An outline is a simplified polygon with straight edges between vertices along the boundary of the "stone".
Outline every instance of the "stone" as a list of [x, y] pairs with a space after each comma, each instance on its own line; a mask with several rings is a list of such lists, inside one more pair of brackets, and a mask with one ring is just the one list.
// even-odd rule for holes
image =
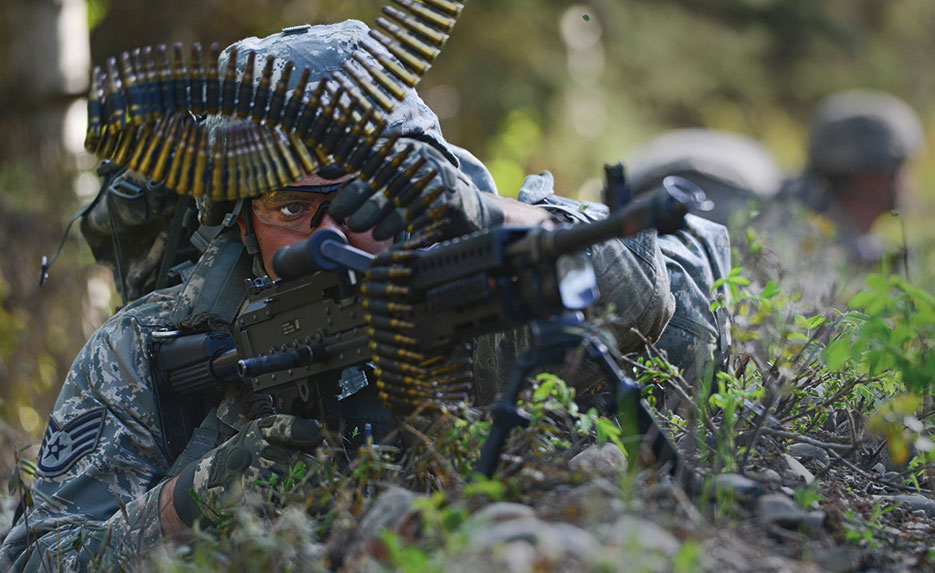
[[535, 570], [534, 564], [537, 556], [535, 547], [530, 543], [526, 541], [516, 541], [507, 544], [503, 550], [501, 559], [505, 562], [508, 571], [517, 573], [531, 571]]
[[523, 504], [511, 502], [498, 502], [487, 505], [473, 514], [470, 519], [471, 522], [475, 522], [480, 525], [527, 517], [535, 517], [535, 510], [530, 506]]
[[574, 456], [569, 462], [569, 468], [574, 471], [601, 476], [616, 476], [627, 467], [627, 460], [624, 454], [615, 444], [606, 443], [601, 446], [595, 445], [591, 446]]
[[599, 528], [599, 534], [605, 543], [622, 548], [632, 548], [659, 552], [669, 557], [673, 556], [679, 551], [681, 544], [677, 538], [654, 522], [631, 516], [623, 516], [614, 523]]
[[894, 484], [898, 484], [902, 482], [902, 477], [900, 473], [895, 471], [889, 471], [884, 474], [883, 478], [886, 482]]
[[813, 550], [806, 557], [827, 571], [835, 573], [847, 573], [857, 570], [861, 562], [861, 556], [859, 550], [844, 546], [824, 548]]
[[587, 563], [600, 547], [592, 534], [576, 526], [565, 523], [551, 524], [533, 517], [522, 517], [517, 519], [511, 519], [494, 523], [484, 527], [464, 528], [468, 533], [468, 544], [476, 550], [489, 551], [496, 547], [507, 547], [515, 543], [526, 543], [535, 548], [537, 554], [542, 554], [551, 559], [571, 558]]
[[879, 476], [883, 476], [886, 471], [884, 464], [878, 462], [871, 468], [871, 472]]
[[823, 529], [826, 517], [825, 511], [816, 510], [807, 512], [803, 523], [808, 530], [817, 532]]
[[800, 462], [792, 456], [788, 454], [783, 454], [783, 459], [785, 460], [788, 470], [799, 480], [803, 480], [806, 485], [811, 485], [815, 479], [814, 475]]
[[905, 494], [903, 495], [881, 496], [875, 496], [874, 499], [891, 504], [898, 504], [905, 503], [909, 505], [910, 511], [914, 513], [920, 511], [924, 511], [926, 516], [930, 518], [935, 517], [935, 500], [916, 494]]
[[757, 497], [763, 494], [763, 488], [759, 483], [742, 475], [729, 473], [715, 475], [714, 482], [715, 489], [717, 493], [730, 492], [735, 498], [747, 500]]
[[424, 496], [400, 487], [390, 486], [378, 495], [362, 520], [358, 529], [359, 539], [367, 543], [376, 538], [383, 529], [397, 529], [418, 511], [412, 507], [413, 501]]
[[777, 493], [761, 496], [757, 501], [756, 511], [759, 516], [765, 520], [774, 522], [783, 527], [794, 529], [804, 523], [806, 516], [805, 512], [791, 499], [785, 495]]
[[776, 486], [780, 486], [782, 483], [782, 479], [780, 474], [776, 471], [770, 468], [767, 468], [760, 473], [759, 478], [762, 482], [771, 485]]
[[791, 455], [801, 462], [806, 463], [810, 461], [814, 461], [818, 462], [824, 466], [828, 464], [830, 460], [829, 455], [825, 449], [811, 444], [803, 443], [796, 443], [789, 446], [788, 450]]

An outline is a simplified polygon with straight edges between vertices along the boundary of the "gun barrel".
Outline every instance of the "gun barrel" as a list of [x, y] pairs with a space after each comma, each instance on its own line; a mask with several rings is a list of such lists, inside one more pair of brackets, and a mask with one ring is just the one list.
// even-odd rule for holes
[[322, 353], [323, 348], [303, 347], [296, 350], [276, 354], [245, 359], [238, 362], [238, 373], [244, 379], [256, 377], [264, 374], [308, 365], [315, 361]]
[[612, 214], [606, 219], [585, 225], [579, 225], [547, 233], [540, 234], [540, 247], [542, 254], [554, 258], [562, 254], [577, 251], [594, 244], [618, 237], [630, 235], [649, 228], [657, 228], [660, 233], [670, 233], [681, 227], [684, 217], [690, 206], [690, 202], [667, 189], [662, 189], [645, 199], [634, 200], [623, 209]]

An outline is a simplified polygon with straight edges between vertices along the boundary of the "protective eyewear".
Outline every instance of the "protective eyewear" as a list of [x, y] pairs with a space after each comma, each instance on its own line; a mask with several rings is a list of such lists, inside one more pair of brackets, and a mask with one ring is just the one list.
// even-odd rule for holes
[[252, 201], [253, 213], [260, 222], [283, 228], [302, 234], [307, 234], [313, 229], [320, 225], [332, 201], [344, 182], [334, 184], [317, 186], [294, 186], [270, 192]]

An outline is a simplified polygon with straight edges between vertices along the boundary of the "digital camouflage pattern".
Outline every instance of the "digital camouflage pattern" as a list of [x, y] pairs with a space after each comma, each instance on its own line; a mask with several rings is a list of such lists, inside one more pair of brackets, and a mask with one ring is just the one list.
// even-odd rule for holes
[[[178, 195], [162, 186], [150, 190], [145, 179], [130, 171], [122, 171], [111, 179], [105, 178], [105, 187], [90, 209], [81, 217], [80, 228], [83, 236], [91, 249], [96, 261], [111, 269], [118, 292], [125, 302], [131, 302], [154, 289], [168, 238], [168, 227], [174, 216], [178, 202]], [[118, 274], [118, 265], [124, 277]]]
[[[63, 424], [104, 407], [107, 411], [98, 445], [58, 476], [38, 475], [34, 485], [35, 503], [3, 542], [0, 559], [16, 569], [39, 570], [51, 563], [74, 568], [85, 566], [106, 546], [108, 559], [126, 563], [161, 539], [157, 502], [162, 485], [179, 469], [164, 448], [151, 368], [150, 333], [175, 325], [173, 317], [206, 304], [202, 296], [211, 281], [229, 279], [229, 268], [218, 275], [208, 272], [231, 239], [221, 236], [209, 247], [187, 284], [152, 293], [123, 309], [93, 335], [76, 359], [54, 409], [52, 418]], [[615, 324], [622, 351], [637, 350], [641, 342], [629, 329], [636, 328], [659, 343], [675, 361], [724, 339], [724, 328], [711, 313], [693, 316], [698, 309], [706, 308], [708, 282], [718, 276], [728, 252], [725, 228], [690, 218], [688, 230], [657, 239], [655, 230], [593, 246], [590, 255], [605, 302], [615, 302], [618, 318]], [[476, 364], [478, 400], [482, 404], [492, 401], [502, 386], [519, 350], [528, 342], [528, 333], [521, 331], [488, 336], [478, 341]], [[212, 436], [182, 454], [196, 460], [250, 424], [250, 391], [230, 389], [204, 425], [213, 424]], [[576, 220], [590, 220], [606, 216], [606, 208], [554, 196], [549, 173], [529, 177], [520, 198]], [[582, 371], [568, 379], [583, 388], [597, 380], [594, 373]], [[672, 347], [663, 346], [671, 317], [674, 325], [704, 325], [680, 329], [677, 335], [669, 335]], [[679, 264], [664, 253], [680, 253]], [[211, 475], [210, 464], [201, 471]]]
[[[313, 450], [322, 442], [321, 427], [319, 422], [285, 414], [266, 415], [250, 422], [232, 438], [206, 454], [199, 460], [192, 462], [181, 471], [174, 490], [174, 501], [177, 512], [184, 523], [191, 525], [201, 513], [233, 509], [243, 503], [245, 491], [255, 487], [256, 482], [266, 480], [273, 474], [283, 477], [288, 475], [291, 464], [299, 460], [298, 456], [303, 452], [310, 455], [301, 457], [306, 465], [314, 463]], [[199, 507], [195, 499], [202, 500], [207, 507]]]
[[[709, 363], [701, 357], [715, 356], [724, 357], [729, 343], [729, 331], [726, 314], [710, 312], [712, 283], [729, 272], [730, 245], [726, 229], [722, 226], [696, 217], [688, 216], [685, 229], [670, 235], [657, 236], [656, 230], [644, 231], [634, 236], [604, 242], [590, 247], [586, 255], [594, 268], [601, 297], [599, 303], [586, 311], [589, 318], [601, 317], [613, 304], [615, 318], [610, 328], [622, 353], [638, 351], [643, 348], [642, 338], [631, 330], [636, 330], [666, 352], [670, 361], [685, 371], [688, 378], [695, 381], [700, 365]], [[512, 332], [496, 333], [479, 338], [475, 355], [476, 396], [479, 403], [491, 403], [504, 388], [518, 354], [531, 344], [531, 333], [527, 327]], [[554, 180], [549, 172], [527, 177], [519, 194], [520, 201], [541, 206], [571, 221], [588, 222], [605, 218], [609, 211], [603, 204], [574, 201], [554, 194]], [[587, 388], [600, 378], [597, 368], [589, 364], [577, 365], [559, 374], [580, 391]]]
[[[166, 448], [152, 369], [151, 336], [155, 330], [174, 328], [182, 318], [200, 311], [233, 317], [243, 299], [243, 280], [251, 276], [251, 261], [233, 230], [224, 231], [210, 244], [184, 284], [150, 293], [124, 308], [94, 333], [77, 357], [66, 378], [52, 415], [50, 441], [67, 428], [76, 432], [86, 425], [101, 422], [92, 448], [73, 444], [66, 467], [53, 467], [56, 460], [44, 459], [51, 471], [38, 473], [33, 485], [35, 503], [16, 524], [0, 546], [0, 570], [88, 569], [92, 562], [108, 568], [129, 567], [162, 538], [158, 502], [163, 485], [186, 467], [194, 467], [191, 483], [210, 495], [234, 470], [209, 452], [223, 444], [263, 449], [261, 435], [272, 430], [257, 423], [256, 397], [246, 388], [228, 388], [178, 459], [170, 459]], [[692, 325], [671, 338], [670, 358], [696, 355], [695, 347], [706, 349], [725, 336], [724, 326], [713, 315], [695, 312], [706, 307], [709, 282], [721, 276], [728, 253], [726, 231], [718, 225], [699, 225], [689, 218], [689, 230], [659, 239], [655, 230], [593, 246], [589, 252], [605, 302], [616, 306], [615, 334], [623, 351], [637, 350], [642, 344], [631, 328], [662, 344], [667, 332], [666, 323]], [[519, 350], [528, 343], [527, 332], [519, 331], [485, 337], [478, 341], [476, 359], [478, 403], [487, 404], [495, 398]], [[604, 206], [576, 202], [554, 195], [551, 174], [545, 173], [528, 178], [519, 197], [525, 203], [540, 205], [571, 221], [588, 221], [607, 216]], [[488, 172], [469, 154], [446, 144], [444, 149], [467, 163], [463, 170], [481, 190], [496, 192]], [[584, 387], [598, 379], [583, 371], [569, 380]], [[353, 43], [335, 32], [327, 41], [347, 47]], [[406, 115], [401, 120], [406, 129], [418, 125], [419, 117]], [[366, 32], [361, 23], [348, 23], [347, 28], [359, 36]], [[53, 442], [43, 443], [42, 456], [52, 456]], [[429, 111], [419, 99], [415, 108], [421, 114]], [[315, 33], [303, 27], [302, 36]], [[75, 433], [76, 441], [87, 437]]]

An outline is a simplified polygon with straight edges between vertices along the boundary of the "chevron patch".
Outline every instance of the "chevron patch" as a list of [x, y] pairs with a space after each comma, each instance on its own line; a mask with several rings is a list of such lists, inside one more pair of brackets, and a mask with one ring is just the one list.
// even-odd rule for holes
[[84, 414], [70, 421], [62, 427], [52, 418], [43, 439], [38, 456], [38, 468], [43, 475], [49, 477], [60, 475], [69, 469], [78, 459], [94, 450], [98, 443], [102, 430], [106, 412], [103, 407]]

